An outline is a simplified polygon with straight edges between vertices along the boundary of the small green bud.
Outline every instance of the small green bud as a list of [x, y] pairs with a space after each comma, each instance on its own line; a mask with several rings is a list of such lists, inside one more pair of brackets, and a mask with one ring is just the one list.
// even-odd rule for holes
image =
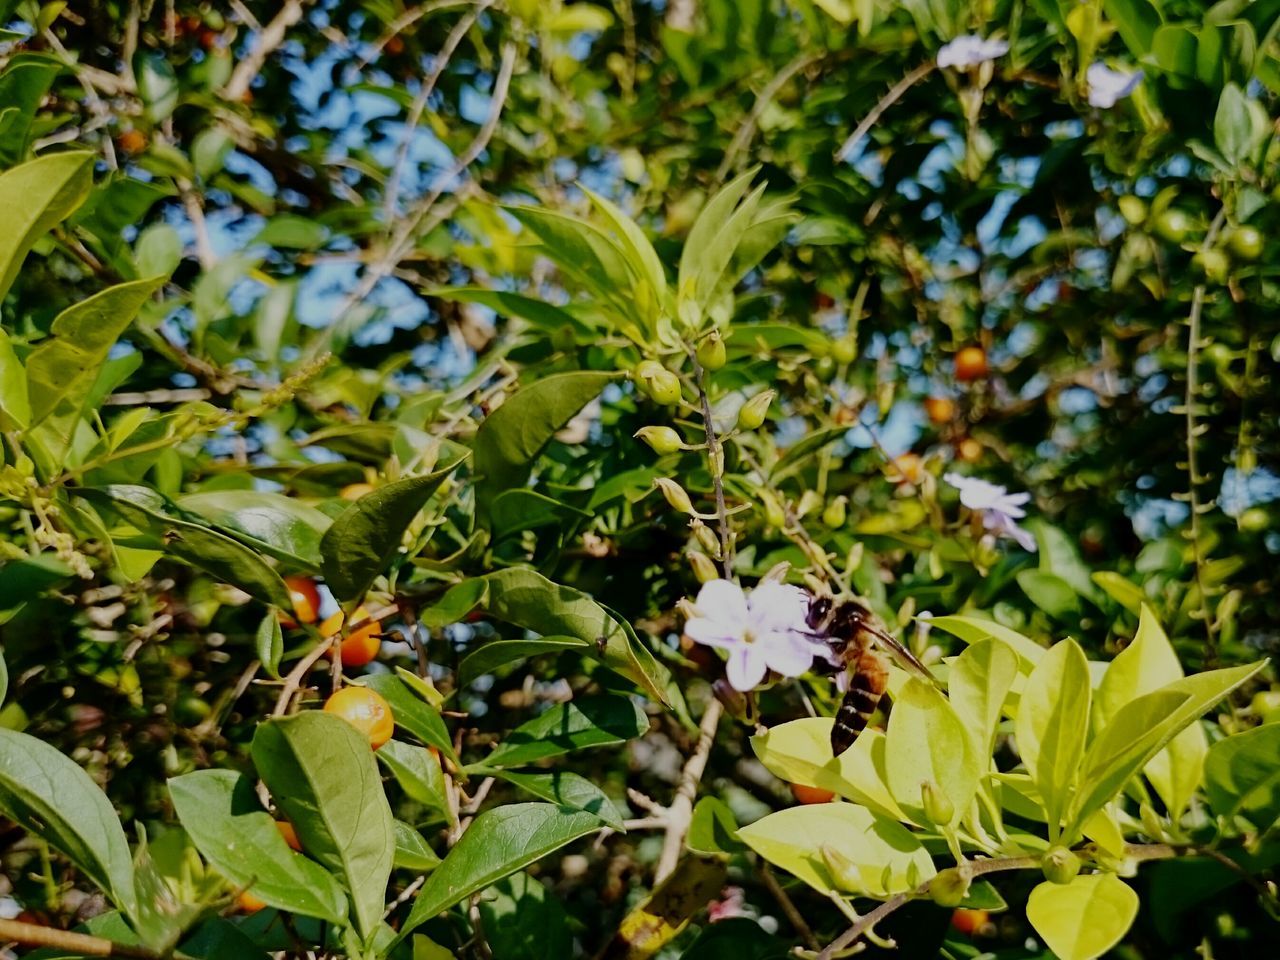
[[679, 377], [664, 368], [652, 376], [648, 382], [650, 396], [656, 403], [666, 406], [675, 406], [681, 399], [681, 387]]
[[714, 531], [700, 521], [695, 520], [693, 524], [694, 535], [698, 542], [711, 557], [719, 559], [721, 554], [721, 546], [718, 538]]
[[969, 890], [972, 880], [972, 870], [966, 865], [941, 870], [929, 884], [929, 896], [940, 906], [954, 908], [962, 903]]
[[934, 824], [940, 826], [946, 826], [951, 823], [955, 815], [955, 807], [949, 797], [932, 781], [927, 780], [921, 783], [922, 805], [926, 818]]
[[831, 349], [831, 356], [837, 363], [843, 365], [851, 363], [857, 358], [857, 339], [855, 334], [846, 334], [833, 342]]
[[1213, 283], [1222, 283], [1227, 280], [1230, 270], [1230, 260], [1225, 252], [1217, 248], [1212, 248], [1200, 251], [1192, 256], [1192, 265], [1204, 275], [1205, 279]]
[[764, 422], [769, 408], [775, 396], [775, 391], [767, 390], [756, 395], [749, 400], [740, 408], [737, 420], [737, 426], [744, 430], [754, 430], [760, 427]]
[[678, 432], [671, 427], [663, 426], [646, 426], [637, 431], [634, 436], [647, 444], [659, 455], [664, 455], [683, 449], [684, 445]]
[[767, 491], [760, 491], [759, 496], [767, 524], [772, 527], [782, 530], [786, 525], [786, 514], [776, 497]]
[[866, 886], [858, 866], [852, 859], [833, 847], [826, 845], [819, 845], [819, 854], [830, 875], [834, 887], [839, 891], [848, 893], [863, 892]]
[[1055, 846], [1046, 853], [1042, 860], [1042, 870], [1045, 877], [1048, 881], [1058, 884], [1068, 884], [1077, 876], [1081, 868], [1081, 862], [1078, 856], [1066, 847]]
[[687, 555], [695, 576], [700, 583], [707, 583], [719, 579], [720, 574], [714, 562], [705, 554], [696, 550], [690, 550]]
[[648, 394], [651, 380], [658, 373], [665, 369], [658, 361], [647, 359], [639, 362], [631, 372], [632, 379], [641, 390]]
[[718, 331], [714, 331], [701, 341], [696, 352], [696, 358], [698, 362], [705, 370], [714, 371], [721, 369], [727, 363], [727, 350], [723, 339]]
[[1133, 226], [1141, 225], [1146, 219], [1148, 211], [1146, 203], [1137, 196], [1127, 195], [1119, 198], [1118, 202], [1119, 210], [1126, 221]]
[[659, 487], [663, 495], [671, 507], [681, 513], [688, 514], [695, 513], [688, 493], [676, 482], [668, 478], [655, 479], [655, 485]]
[[847, 497], [842, 495], [834, 498], [828, 502], [822, 514], [822, 521], [829, 529], [838, 530], [845, 525], [847, 518]]
[[799, 501], [796, 506], [796, 513], [797, 517], [803, 518], [811, 513], [822, 505], [822, 497], [815, 491], [807, 488], [802, 494]]

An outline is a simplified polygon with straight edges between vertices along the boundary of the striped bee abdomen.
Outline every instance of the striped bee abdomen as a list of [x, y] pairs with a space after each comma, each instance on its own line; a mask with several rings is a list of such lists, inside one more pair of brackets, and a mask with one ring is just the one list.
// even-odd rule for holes
[[887, 685], [888, 673], [883, 659], [873, 650], [865, 649], [859, 658], [847, 692], [836, 714], [831, 735], [833, 755], [838, 756], [850, 747], [865, 728], [883, 696]]

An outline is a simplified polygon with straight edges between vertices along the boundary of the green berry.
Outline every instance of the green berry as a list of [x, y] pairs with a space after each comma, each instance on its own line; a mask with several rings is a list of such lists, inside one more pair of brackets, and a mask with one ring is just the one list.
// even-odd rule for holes
[[706, 370], [713, 371], [721, 369], [727, 363], [727, 350], [724, 341], [718, 332], [713, 332], [699, 343], [696, 353], [697, 362]]

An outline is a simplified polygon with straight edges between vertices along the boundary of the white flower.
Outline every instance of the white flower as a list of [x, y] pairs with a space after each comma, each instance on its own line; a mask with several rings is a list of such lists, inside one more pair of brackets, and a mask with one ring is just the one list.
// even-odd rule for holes
[[1021, 506], [1030, 500], [1030, 493], [1009, 493], [1005, 487], [980, 479], [949, 472], [943, 476], [947, 483], [959, 490], [961, 503], [968, 508], [981, 514], [984, 527], [998, 536], [1006, 536], [1016, 541], [1024, 549], [1034, 553], [1037, 548], [1035, 540], [1027, 531], [1020, 528], [1015, 521], [1024, 517], [1026, 513]]
[[683, 631], [693, 641], [728, 651], [726, 674], [731, 685], [741, 692], [749, 691], [760, 684], [769, 669], [785, 677], [799, 676], [809, 669], [821, 647], [808, 636], [807, 617], [810, 596], [801, 588], [772, 581], [762, 582], [748, 595], [735, 583], [719, 578], [703, 585], [695, 602], [696, 615], [689, 618]]
[[940, 68], [950, 67], [955, 68], [971, 68], [996, 59], [1008, 52], [1009, 44], [1004, 40], [984, 38], [974, 35], [962, 35], [945, 44], [938, 52], [936, 62]]
[[1143, 71], [1128, 72], [1113, 70], [1101, 62], [1094, 62], [1087, 69], [1086, 78], [1089, 89], [1088, 101], [1091, 106], [1106, 109], [1113, 107], [1119, 100], [1128, 96], [1143, 78]]

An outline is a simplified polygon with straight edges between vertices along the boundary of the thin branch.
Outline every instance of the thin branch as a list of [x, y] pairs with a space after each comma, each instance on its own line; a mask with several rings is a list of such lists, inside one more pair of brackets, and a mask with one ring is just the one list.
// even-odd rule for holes
[[85, 956], [139, 958], [143, 960], [158, 960], [166, 955], [143, 947], [117, 943], [107, 939], [14, 920], [0, 920], [0, 941], [20, 943], [26, 946], [45, 946]]
[[255, 43], [247, 54], [237, 63], [227, 83], [220, 92], [220, 96], [229, 101], [240, 102], [272, 53], [284, 42], [288, 30], [303, 17], [305, 0], [287, 0], [279, 12], [257, 35]]
[[691, 348], [689, 354], [699, 395], [710, 471], [712, 477], [716, 506], [716, 513], [721, 551], [721, 561], [726, 579], [732, 579], [733, 557], [733, 539], [729, 525], [723, 482], [723, 470], [724, 462], [723, 447], [714, 430], [713, 415], [708, 393], [706, 373], [697, 360]]
[[758, 95], [751, 110], [739, 128], [729, 146], [715, 175], [717, 181], [722, 181], [733, 168], [738, 155], [748, 146], [757, 128], [759, 120], [781, 88], [797, 73], [822, 59], [820, 54], [803, 54], [795, 58], [775, 74]]
[[723, 711], [723, 705], [719, 699], [713, 698], [709, 702], [701, 720], [699, 740], [693, 753], [684, 766], [676, 793], [666, 813], [666, 833], [655, 873], [654, 887], [671, 875], [679, 860], [692, 819], [693, 800], [706, 767], [717, 727]]
[[917, 67], [891, 88], [859, 124], [836, 152], [835, 159], [842, 163], [854, 150], [863, 138], [884, 112], [906, 93], [911, 87], [932, 72], [936, 65], [932, 60]]
[[818, 940], [800, 912], [779, 882], [767, 862], [760, 862], [759, 874], [765, 886], [777, 901], [791, 924], [809, 949], [816, 950], [820, 947]]

